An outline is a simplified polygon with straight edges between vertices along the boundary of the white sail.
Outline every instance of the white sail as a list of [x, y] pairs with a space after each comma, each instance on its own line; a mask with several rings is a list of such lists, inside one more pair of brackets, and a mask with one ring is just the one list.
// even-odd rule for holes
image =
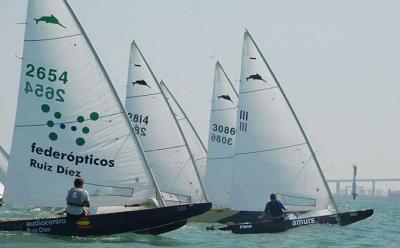
[[232, 209], [237, 210], [259, 211], [263, 209], [271, 193], [276, 193], [281, 201], [292, 211], [306, 211], [326, 209], [333, 201], [315, 156], [300, 124], [283, 91], [260, 51], [247, 31], [244, 34], [238, 111], [234, 177], [231, 204]]
[[59, 0], [29, 0], [28, 6], [18, 103], [9, 167], [7, 173], [5, 192], [5, 202], [13, 204], [23, 204], [60, 207], [65, 205], [66, 191], [73, 186], [74, 177], [84, 177], [85, 187], [89, 192], [92, 206], [103, 206], [127, 204], [141, 202], [155, 196], [157, 190], [141, 149], [120, 101], [105, 70], [79, 22], [67, 2]]
[[160, 81], [160, 88], [173, 112], [186, 140], [190, 150], [198, 172], [202, 181], [204, 178], [206, 166], [207, 151], [204, 145], [189, 119], [177, 100], [175, 98], [166, 85], [163, 81]]
[[208, 142], [208, 154], [206, 166], [205, 186], [208, 194], [213, 203], [213, 207], [218, 208], [222, 207], [224, 208], [229, 207], [233, 168], [233, 157], [235, 150], [236, 118], [237, 113], [238, 95], [234, 87], [227, 76], [219, 62], [217, 62], [215, 67], [213, 91]]
[[9, 156], [7, 152], [0, 146], [0, 198], [3, 194], [4, 190], [4, 186], [6, 174], [8, 166], [9, 160]]
[[136, 132], [145, 152], [156, 179], [162, 192], [163, 197], [167, 204], [176, 204], [176, 202], [201, 202], [207, 200], [192, 157], [185, 140], [171, 110], [168, 105], [166, 100], [160, 89], [159, 84], [136, 44], [132, 42], [131, 47], [125, 107]]

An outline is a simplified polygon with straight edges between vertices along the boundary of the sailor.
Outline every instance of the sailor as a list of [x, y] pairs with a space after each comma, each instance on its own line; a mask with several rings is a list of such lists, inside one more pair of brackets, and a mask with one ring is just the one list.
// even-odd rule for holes
[[268, 220], [274, 222], [279, 222], [284, 220], [284, 216], [283, 213], [288, 209], [278, 200], [277, 199], [275, 194], [270, 194], [270, 199], [271, 201], [266, 204], [265, 209], [263, 213], [259, 218], [261, 220]]
[[66, 214], [67, 214], [67, 218], [72, 218], [72, 219], [87, 215], [88, 213], [87, 207], [90, 207], [89, 199], [89, 195], [87, 191], [83, 189], [83, 186], [84, 182], [83, 178], [76, 178], [74, 181], [74, 188], [69, 189], [67, 195], [66, 199], [67, 203]]

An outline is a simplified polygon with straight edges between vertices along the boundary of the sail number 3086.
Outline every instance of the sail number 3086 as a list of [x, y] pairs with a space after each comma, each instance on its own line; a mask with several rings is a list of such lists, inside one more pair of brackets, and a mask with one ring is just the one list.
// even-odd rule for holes
[[229, 137], [226, 137], [226, 135], [230, 136], [228, 135], [234, 136], [236, 132], [235, 128], [216, 124], [214, 122], [213, 126], [212, 131], [218, 133], [216, 134], [212, 133], [210, 137], [210, 140], [213, 142], [225, 144], [230, 145], [232, 145], [233, 138]]
[[[61, 74], [55, 69], [48, 69], [44, 67], [36, 67], [32, 64], [27, 64], [26, 69], [25, 76], [33, 78], [40, 80], [46, 80], [52, 82], [60, 81], [65, 85], [68, 81], [68, 73], [64, 70]], [[53, 100], [53, 99], [57, 101], [64, 102], [64, 98], [65, 92], [64, 90], [49, 86], [46, 86], [42, 84], [36, 83], [32, 83], [27, 80], [25, 84], [24, 91], [27, 95], [31, 93], [38, 97], [44, 97], [49, 100]]]

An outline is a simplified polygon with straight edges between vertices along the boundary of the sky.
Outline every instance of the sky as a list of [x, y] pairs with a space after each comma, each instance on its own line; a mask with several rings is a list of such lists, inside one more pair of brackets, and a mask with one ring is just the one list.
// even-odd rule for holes
[[[120, 97], [124, 102], [130, 43], [134, 38], [158, 79], [163, 79], [184, 109], [206, 145], [212, 94], [213, 72], [216, 60], [220, 61], [232, 81], [239, 85], [243, 32], [247, 28], [265, 56], [289, 98], [317, 154], [327, 178], [352, 178], [352, 163], [358, 164], [358, 178], [400, 178], [400, 157], [398, 152], [400, 136], [400, 62], [399, 1], [347, 0], [330, 1], [310, 0], [296, 1], [248, 0], [244, 1], [224, 0], [113, 0], [70, 0], [71, 5], [104, 64]], [[0, 5], [0, 117], [0, 144], [9, 152], [11, 145], [19, 81], [24, 31], [24, 24], [26, 17], [26, 0], [1, 0]]]

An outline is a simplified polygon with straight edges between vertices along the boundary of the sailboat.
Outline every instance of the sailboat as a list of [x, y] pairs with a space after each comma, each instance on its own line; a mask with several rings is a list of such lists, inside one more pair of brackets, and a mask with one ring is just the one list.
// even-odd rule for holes
[[324, 223], [347, 225], [366, 218], [374, 214], [372, 209], [340, 213], [335, 202], [315, 154], [301, 124], [281, 86], [261, 52], [248, 31], [246, 30], [244, 34], [239, 98], [236, 127], [236, 136], [232, 185], [230, 196], [230, 206], [231, 210], [262, 212], [268, 197], [271, 193], [275, 193], [292, 214], [290, 219], [278, 223], [268, 222], [261, 222], [249, 219], [244, 223], [232, 224], [219, 228], [223, 230], [229, 230], [235, 233], [258, 233], [279, 232], [305, 225]]
[[177, 122], [180, 127], [182, 131], [183, 135], [187, 141], [188, 146], [190, 150], [198, 172], [201, 180], [204, 182], [205, 171], [206, 167], [207, 150], [190, 120], [187, 116], [184, 110], [169, 89], [165, 83], [161, 79], [160, 84], [160, 88], [167, 101], [168, 104], [176, 117]]
[[127, 86], [125, 107], [128, 113], [129, 118], [134, 128], [150, 164], [161, 191], [161, 196], [167, 205], [173, 205], [185, 203], [202, 202], [207, 201], [207, 197], [193, 156], [178, 120], [162, 91], [159, 83], [135, 41], [132, 41], [131, 45]]
[[3, 196], [5, 179], [7, 169], [9, 160], [9, 155], [0, 145], [0, 198], [1, 200]]
[[179, 228], [186, 223], [186, 219], [204, 212], [211, 208], [211, 203], [183, 204], [176, 206], [166, 206], [147, 158], [108, 75], [95, 50], [70, 6], [66, 0], [28, 0], [28, 8], [17, 110], [9, 165], [6, 176], [4, 201], [8, 204], [61, 207], [65, 206], [66, 190], [71, 187], [75, 177], [85, 178], [85, 189], [89, 192], [91, 205], [96, 207], [141, 204], [153, 199], [158, 202], [161, 207], [137, 210], [131, 210], [106, 214], [92, 214], [76, 220], [59, 217], [40, 219], [4, 219], [0, 221], [0, 231], [22, 231], [56, 235], [75, 236], [104, 235], [127, 232], [158, 234]]
[[213, 209], [203, 214], [190, 219], [191, 221], [202, 222], [218, 222], [223, 223], [237, 220], [235, 217], [240, 213], [230, 209], [230, 203], [232, 183], [234, 155], [235, 151], [236, 121], [238, 98], [238, 93], [224, 70], [220, 62], [218, 60], [215, 66], [213, 90], [210, 119], [209, 127], [208, 148], [208, 153], [206, 165], [206, 171], [204, 181], [205, 186], [210, 199], [213, 203]]

